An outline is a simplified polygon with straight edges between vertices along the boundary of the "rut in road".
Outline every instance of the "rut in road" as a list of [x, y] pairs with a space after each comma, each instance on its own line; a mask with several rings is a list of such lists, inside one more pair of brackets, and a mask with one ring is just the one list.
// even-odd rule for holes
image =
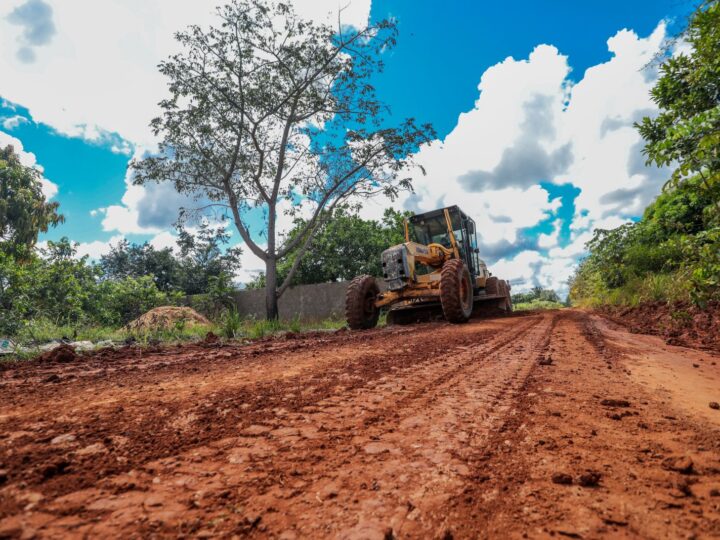
[[[445, 341], [450, 333], [455, 347], [485, 339], [492, 333], [467, 327], [458, 334], [457, 329], [446, 325], [432, 328], [439, 343], [414, 350], [397, 342], [417, 340], [418, 328], [386, 329], [354, 335], [310, 335], [297, 339], [219, 348], [192, 346], [145, 353], [133, 349], [110, 352], [110, 358], [93, 356], [71, 365], [22, 364], [1, 383], [6, 405], [0, 424], [8, 438], [0, 438], [0, 460], [13, 474], [10, 480], [21, 481], [28, 486], [41, 485], [45, 496], [56, 496], [96, 484], [98, 478], [130, 470], [152, 460], [169, 456], [238, 433], [238, 426], [273, 421], [277, 412], [298, 412], [332, 395], [369, 385], [395, 370], [430, 362], [446, 350]], [[103, 445], [111, 451], [87, 455], [75, 454], [61, 475], [46, 476], [46, 469], [67, 461], [67, 446], [48, 444], [57, 435], [73, 434], [77, 446]], [[0, 517], [17, 510], [17, 506], [0, 493]], [[48, 375], [63, 376], [63, 384], [47, 383]], [[387, 354], [388, 343], [396, 342], [393, 354]], [[48, 407], [63, 414], [47, 416]]]
[[[542, 350], [555, 320], [549, 315], [519, 319], [488, 340], [464, 347], [461, 351], [397, 369], [368, 386], [338, 393], [298, 412], [275, 410], [274, 420], [247, 426], [240, 438], [232, 437], [144, 467], [155, 477], [143, 499], [163, 503], [162, 531], [191, 533], [208, 521], [208, 513], [223, 516], [228, 508], [239, 509], [247, 527], [253, 528], [261, 516], [263, 534], [294, 531], [301, 537], [333, 535], [352, 537], [382, 536], [390, 527], [399, 535], [426, 536], [442, 528], [443, 517], [433, 513], [468, 480], [474, 461], [493, 430], [502, 424], [512, 402]], [[138, 518], [138, 493], [131, 490], [122, 495], [89, 506], [99, 510], [111, 503], [115, 513], [92, 532], [101, 533], [104, 527], [127, 526]], [[218, 530], [238, 530], [236, 521], [218, 521]], [[129, 477], [117, 477], [118, 485], [133, 480]], [[189, 499], [192, 510], [180, 503]]]
[[[116, 537], [119, 531], [141, 537], [235, 536], [261, 538], [468, 538], [530, 535], [676, 537], [711, 535], [720, 531], [720, 418], [707, 401], [716, 399], [720, 370], [715, 356], [670, 346], [654, 337], [631, 335], [583, 311], [566, 310], [475, 321], [465, 325], [431, 324], [363, 332], [288, 336], [251, 344], [197, 345], [153, 351], [120, 350], [108, 357], [83, 357], [71, 364], [22, 363], [0, 372], [4, 407], [0, 417], [0, 496], [0, 537]], [[597, 476], [594, 485], [582, 479], [590, 472]], [[560, 472], [571, 481], [554, 482]]]

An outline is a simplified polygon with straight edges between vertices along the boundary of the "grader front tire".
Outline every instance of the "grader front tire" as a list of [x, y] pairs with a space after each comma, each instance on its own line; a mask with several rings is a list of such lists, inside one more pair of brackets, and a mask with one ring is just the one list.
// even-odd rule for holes
[[348, 327], [353, 330], [369, 329], [376, 326], [379, 318], [380, 311], [375, 305], [379, 290], [375, 278], [368, 275], [363, 275], [355, 278], [351, 281], [346, 292], [346, 301], [345, 310]]
[[446, 319], [452, 323], [463, 323], [468, 321], [472, 312], [473, 304], [473, 289], [470, 274], [468, 269], [460, 259], [452, 259], [444, 263], [441, 271], [440, 288], [440, 297], [443, 313]]

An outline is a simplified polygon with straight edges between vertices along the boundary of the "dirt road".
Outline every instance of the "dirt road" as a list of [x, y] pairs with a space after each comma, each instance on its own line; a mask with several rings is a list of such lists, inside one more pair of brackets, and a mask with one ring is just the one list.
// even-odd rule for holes
[[0, 537], [101, 537], [402, 538], [599, 538], [708, 538], [720, 536], [720, 411], [709, 407], [710, 401], [720, 401], [720, 358], [712, 353], [670, 346], [658, 338], [629, 333], [596, 315], [569, 310], [476, 321], [458, 326], [437, 323], [352, 333], [295, 335], [253, 344], [208, 344], [156, 350], [125, 349], [63, 363], [29, 363], [3, 370], [0, 380]]

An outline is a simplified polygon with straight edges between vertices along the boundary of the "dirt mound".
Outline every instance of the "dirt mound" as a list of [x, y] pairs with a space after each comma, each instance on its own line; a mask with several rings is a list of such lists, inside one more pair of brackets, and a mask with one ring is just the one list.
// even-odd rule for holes
[[125, 326], [123, 330], [130, 331], [144, 331], [164, 329], [168, 329], [183, 323], [187, 325], [207, 325], [211, 324], [209, 320], [189, 307], [163, 306], [149, 311]]
[[77, 354], [74, 348], [67, 344], [62, 344], [57, 347], [45, 352], [38, 357], [38, 361], [45, 363], [67, 363], [75, 361], [77, 358]]
[[631, 332], [658, 335], [664, 337], [668, 344], [701, 348], [711, 350], [720, 351], [720, 303], [716, 302], [710, 303], [704, 310], [688, 303], [681, 303], [669, 304], [662, 302], [653, 302], [634, 307], [606, 307], [599, 311], [612, 320], [629, 328]]

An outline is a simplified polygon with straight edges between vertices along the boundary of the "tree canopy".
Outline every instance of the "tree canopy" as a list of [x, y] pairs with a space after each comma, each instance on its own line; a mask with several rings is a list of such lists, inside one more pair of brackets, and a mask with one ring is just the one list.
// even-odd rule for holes
[[671, 177], [671, 184], [676, 185], [693, 176], [699, 176], [707, 189], [720, 181], [720, 3], [716, 0], [705, 3], [695, 12], [682, 38], [690, 45], [690, 50], [667, 58], [660, 67], [660, 78], [651, 92], [652, 99], [662, 111], [656, 118], [645, 117], [637, 126], [646, 143], [645, 150], [649, 162], [660, 166], [678, 164]]
[[108, 254], [102, 256], [99, 262], [103, 279], [118, 280], [130, 277], [137, 278], [150, 275], [159, 290], [167, 292], [180, 292], [187, 295], [200, 294], [208, 291], [213, 280], [223, 276], [223, 281], [235, 275], [240, 266], [241, 249], [237, 247], [228, 248], [230, 236], [224, 226], [214, 227], [204, 220], [194, 233], [179, 227], [178, 248], [177, 254], [170, 248], [156, 249], [148, 243], [140, 244], [130, 244], [126, 239], [113, 246]]
[[[160, 154], [134, 163], [137, 183], [170, 181], [178, 191], [197, 197], [199, 210], [229, 213], [246, 246], [266, 264], [266, 302], [268, 318], [278, 317], [277, 300], [292, 280], [317, 231], [334, 215], [333, 209], [360, 197], [384, 194], [392, 198], [412, 185], [408, 172], [412, 152], [435, 135], [429, 125], [419, 126], [411, 119], [390, 127], [387, 107], [376, 98], [370, 79], [382, 66], [381, 56], [396, 43], [397, 28], [392, 21], [379, 21], [359, 30], [338, 24], [338, 28], [301, 19], [289, 4], [250, 0], [233, 0], [219, 10], [221, 25], [205, 29], [194, 26], [176, 36], [184, 50], [161, 63], [160, 70], [169, 80], [170, 97], [160, 103], [164, 113], [151, 123], [156, 134], [162, 137]], [[278, 237], [279, 214], [295, 218], [302, 211], [306, 218], [299, 234]], [[277, 263], [292, 252], [296, 258], [282, 284], [277, 281]]]
[[[381, 277], [382, 271], [380, 256], [382, 252], [392, 246], [404, 242], [404, 230], [403, 221], [410, 213], [402, 213], [390, 208], [385, 211], [383, 220], [367, 220], [360, 218], [357, 214], [343, 210], [318, 231], [314, 240], [312, 250], [300, 263], [291, 281], [292, 285], [319, 283], [350, 280], [359, 275], [366, 274]], [[296, 260], [296, 253], [292, 253], [278, 265], [278, 275], [281, 280], [285, 280]], [[305, 221], [299, 220], [291, 232], [291, 236], [301, 234], [305, 229]], [[265, 287], [264, 274], [249, 286], [255, 288]]]
[[39, 233], [47, 231], [49, 227], [58, 225], [64, 221], [63, 216], [57, 213], [58, 202], [47, 202], [42, 192], [41, 174], [37, 169], [23, 165], [11, 145], [0, 149], [0, 249], [17, 256], [27, 252], [35, 246]]

